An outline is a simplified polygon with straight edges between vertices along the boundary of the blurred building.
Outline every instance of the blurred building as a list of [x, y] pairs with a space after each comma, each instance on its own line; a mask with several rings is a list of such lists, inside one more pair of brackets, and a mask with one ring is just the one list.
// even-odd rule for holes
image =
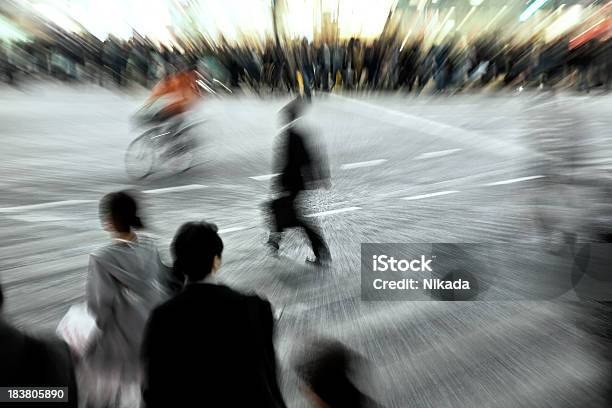
[[490, 32], [502, 32], [516, 40], [526, 40], [537, 34], [549, 41], [606, 7], [611, 2], [576, 0], [533, 0], [526, 2], [510, 2], [502, 0], [250, 0], [125, 0], [5, 0], [0, 3], [0, 38], [21, 38], [39, 34], [42, 19], [69, 31], [78, 32], [87, 31], [102, 41], [110, 34], [118, 38], [127, 39], [135, 32], [156, 42], [173, 43], [177, 37], [191, 38], [202, 36], [213, 42], [224, 40], [234, 43], [259, 41], [276, 36], [289, 39], [302, 38], [331, 41], [353, 37], [374, 38], [384, 33], [407, 37], [416, 36], [432, 43], [442, 41], [448, 36], [457, 36], [469, 39]]

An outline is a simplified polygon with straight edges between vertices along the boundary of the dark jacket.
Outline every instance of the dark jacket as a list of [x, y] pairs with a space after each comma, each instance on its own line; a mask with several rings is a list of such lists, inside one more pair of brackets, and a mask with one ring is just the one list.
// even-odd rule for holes
[[306, 142], [303, 131], [295, 125], [290, 125], [280, 136], [281, 140], [277, 156], [276, 168], [280, 174], [278, 189], [283, 192], [288, 192], [294, 195], [306, 189], [309, 183], [317, 182], [329, 178], [329, 172], [325, 158], [320, 152], [315, 152]]
[[0, 319], [0, 386], [5, 387], [67, 387], [68, 402], [49, 403], [51, 402], [16, 403], [15, 406], [24, 407], [58, 406], [69, 408], [78, 406], [76, 381], [73, 362], [67, 345], [59, 341], [54, 342], [41, 340], [22, 333]]
[[143, 397], [146, 407], [285, 407], [277, 383], [275, 357], [273, 342], [273, 316], [270, 303], [255, 296], [244, 295], [224, 286], [205, 283], [187, 285], [184, 291], [154, 310], [147, 326], [143, 348], [143, 358], [145, 366], [145, 380], [143, 386]]

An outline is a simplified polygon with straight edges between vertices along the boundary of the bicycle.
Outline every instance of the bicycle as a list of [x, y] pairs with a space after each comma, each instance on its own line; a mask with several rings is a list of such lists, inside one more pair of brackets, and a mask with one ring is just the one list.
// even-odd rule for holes
[[196, 165], [197, 150], [199, 146], [196, 129], [206, 121], [198, 120], [172, 130], [172, 124], [162, 123], [147, 130], [131, 142], [126, 151], [125, 160], [126, 172], [131, 179], [143, 179], [165, 168], [169, 168], [172, 174], [183, 173]]

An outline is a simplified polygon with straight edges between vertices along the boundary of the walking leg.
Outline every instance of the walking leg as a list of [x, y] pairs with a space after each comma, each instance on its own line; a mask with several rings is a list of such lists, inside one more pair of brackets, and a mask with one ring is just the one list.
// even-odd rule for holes
[[299, 222], [299, 226], [303, 229], [306, 234], [311, 246], [313, 253], [315, 257], [315, 263], [320, 264], [329, 262], [331, 259], [329, 250], [319, 229], [316, 225], [304, 221], [302, 217], [300, 217]]

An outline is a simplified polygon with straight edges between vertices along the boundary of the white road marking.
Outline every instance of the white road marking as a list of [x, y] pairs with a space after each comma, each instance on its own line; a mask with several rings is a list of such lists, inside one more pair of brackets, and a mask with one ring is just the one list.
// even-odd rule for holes
[[9, 215], [8, 218], [19, 221], [28, 222], [57, 222], [59, 221], [64, 222], [68, 220], [68, 218], [45, 214], [32, 213], [30, 214]]
[[502, 172], [498, 170], [488, 171], [476, 174], [438, 181], [431, 181], [425, 184], [417, 185], [410, 187], [385, 193], [378, 194], [377, 197], [382, 197], [397, 196], [409, 193], [416, 192], [425, 187], [431, 187], [440, 186], [440, 188], [448, 188], [446, 187], [457, 188], [457, 184], [474, 184], [473, 179], [479, 179], [486, 178], [490, 176], [499, 176]]
[[96, 200], [65, 200], [63, 201], [59, 201], [43, 203], [39, 204], [27, 205], [12, 207], [0, 208], [0, 213], [6, 213], [33, 210], [50, 208], [87, 203], [96, 202]]
[[218, 230], [218, 233], [221, 234], [239, 231], [240, 231], [251, 228], [248, 226], [238, 226], [234, 227], [231, 227], [223, 229]]
[[432, 193], [420, 195], [401, 198], [403, 200], [416, 200], [445, 195], [457, 193], [459, 193], [459, 191], [455, 190], [450, 190], [446, 191], [443, 191]]
[[312, 308], [317, 307], [313, 305], [310, 305], [304, 302], [299, 302], [301, 303], [290, 304], [292, 305], [288, 306], [281, 310], [281, 312], [278, 317], [281, 317], [283, 313], [284, 314], [300, 314], [306, 312]]
[[376, 159], [378, 160], [373, 160], [369, 161], [359, 162], [343, 164], [340, 168], [344, 170], [364, 167], [370, 167], [379, 165], [386, 162], [388, 160], [386, 159]]
[[256, 176], [248, 177], [251, 179], [258, 181], [264, 181], [269, 180], [280, 175], [279, 173], [274, 173], [276, 174], [271, 174]]
[[422, 133], [431, 135], [439, 138], [452, 140], [456, 144], [459, 137], [462, 143], [468, 144], [477, 149], [491, 152], [497, 155], [502, 154], [508, 155], [517, 154], [521, 154], [524, 156], [539, 157], [546, 156], [542, 154], [519, 144], [496, 139], [492, 139], [482, 131], [472, 130], [450, 125], [445, 123], [381, 106], [369, 102], [331, 93], [332, 97], [349, 101], [356, 105], [360, 105], [368, 109], [359, 112], [376, 120]]
[[362, 208], [358, 207], [346, 207], [348, 208], [344, 208], [326, 211], [306, 215], [305, 217], [311, 218], [314, 217], [319, 217], [334, 214], [353, 211], [359, 210]]
[[458, 148], [454, 149], [450, 149], [446, 150], [438, 151], [423, 153], [415, 157], [415, 160], [419, 160], [432, 158], [436, 158], [446, 156], [457, 152], [462, 150], [461, 148]]
[[[58, 201], [36, 204], [11, 207], [0, 208], [0, 213], [9, 213], [52, 208], [66, 206], [91, 203], [97, 202], [97, 200], [61, 200], [63, 201]], [[150, 194], [158, 194], [170, 192], [174, 192], [194, 190], [206, 188], [208, 186], [197, 184], [188, 185], [148, 190], [144, 190], [143, 193]]]
[[491, 183], [483, 184], [486, 186], [493, 186], [510, 184], [525, 181], [537, 179], [546, 177], [542, 175], [535, 175], [537, 176], [532, 176], [517, 178], [505, 180], [500, 181]]
[[194, 190], [206, 188], [208, 186], [197, 184], [189, 184], [191, 185], [186, 185], [173, 187], [154, 189], [148, 190], [144, 190], [143, 193], [148, 194], [160, 194], [170, 192], [176, 192]]

